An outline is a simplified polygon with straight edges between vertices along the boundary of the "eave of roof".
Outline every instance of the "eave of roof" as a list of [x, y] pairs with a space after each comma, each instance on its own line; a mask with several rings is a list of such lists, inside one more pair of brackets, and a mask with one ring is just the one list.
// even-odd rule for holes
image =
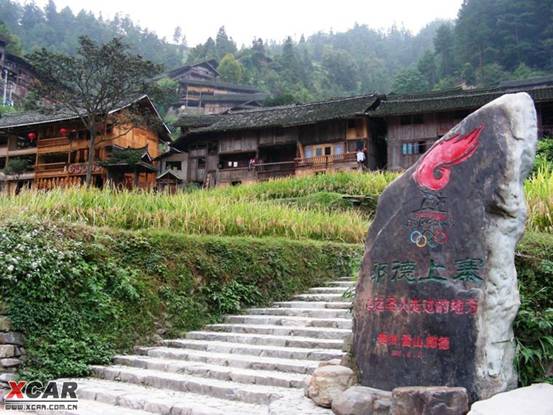
[[239, 111], [221, 115], [219, 120], [212, 125], [191, 131], [192, 135], [210, 132], [221, 132], [235, 130], [241, 130], [278, 127], [282, 128], [313, 124], [318, 122], [350, 118], [368, 111], [378, 99], [375, 94], [342, 98], [305, 104], [280, 106]]
[[374, 117], [396, 116], [425, 113], [430, 112], [441, 112], [459, 110], [472, 110], [484, 105], [496, 98], [502, 95], [510, 93], [525, 92], [529, 93], [535, 102], [553, 101], [553, 82], [538, 84], [520, 82], [516, 83], [512, 82], [506, 86], [488, 89], [479, 89], [467, 90], [457, 89], [446, 91], [414, 95], [407, 95], [399, 96], [389, 95], [381, 101], [380, 105], [372, 111], [369, 112], [369, 116]]
[[[0, 118], [0, 131], [5, 129], [32, 126], [72, 120], [78, 120], [80, 117], [65, 111], [61, 111], [51, 114], [42, 113], [37, 111], [29, 111], [21, 113], [7, 114]], [[127, 102], [121, 104], [121, 106], [109, 112], [109, 114], [113, 114], [134, 104], [141, 101], [146, 100], [151, 107], [161, 123], [165, 133], [163, 136], [164, 141], [170, 141], [170, 131], [151, 99], [145, 94], [143, 94], [134, 99], [132, 99]]]

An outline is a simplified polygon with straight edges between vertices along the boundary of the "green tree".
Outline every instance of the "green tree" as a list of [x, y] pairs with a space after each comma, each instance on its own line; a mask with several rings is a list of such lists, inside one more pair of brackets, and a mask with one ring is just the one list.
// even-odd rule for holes
[[440, 77], [452, 76], [457, 69], [455, 57], [454, 46], [455, 43], [453, 30], [451, 24], [444, 24], [438, 28], [434, 40], [434, 47], [438, 63], [437, 67], [439, 72]]
[[410, 68], [400, 72], [395, 78], [392, 87], [393, 93], [404, 94], [408, 94], [422, 92], [429, 90], [429, 86], [424, 76], [420, 73], [418, 69], [414, 68]]
[[[130, 53], [128, 46], [117, 37], [104, 44], [99, 44], [86, 37], [80, 37], [80, 46], [75, 56], [69, 56], [42, 49], [33, 53], [30, 58], [36, 70], [39, 81], [36, 89], [40, 97], [54, 105], [54, 107], [79, 118], [89, 133], [89, 142], [86, 184], [90, 186], [95, 158], [95, 146], [99, 124], [105, 128], [108, 124], [116, 121], [109, 115], [115, 110], [129, 104], [131, 100], [148, 90], [148, 80], [161, 70], [161, 67], [145, 60], [141, 56]], [[138, 112], [134, 113], [131, 105], [127, 112], [128, 116], [121, 120], [122, 124], [139, 122], [142, 115]]]
[[418, 71], [422, 74], [426, 81], [429, 86], [435, 85], [439, 79], [435, 56], [433, 52], [428, 49], [423, 56], [419, 60], [417, 64]]
[[223, 58], [217, 68], [217, 70], [221, 75], [224, 80], [230, 82], [238, 83], [242, 80], [244, 73], [244, 69], [238, 60], [231, 53], [227, 53]]
[[215, 43], [216, 54], [218, 59], [222, 59], [224, 57], [228, 54], [234, 54], [237, 50], [235, 42], [228, 36], [223, 25], [219, 30], [216, 36]]
[[332, 82], [339, 86], [344, 92], [354, 93], [357, 89], [358, 79], [358, 74], [359, 70], [353, 57], [347, 52], [343, 50], [335, 50], [327, 47], [323, 54], [322, 64], [329, 73], [329, 76]]
[[476, 71], [476, 77], [478, 85], [482, 87], [493, 87], [498, 85], [501, 81], [506, 80], [508, 76], [504, 69], [499, 64], [495, 63], [491, 63], [483, 66]]

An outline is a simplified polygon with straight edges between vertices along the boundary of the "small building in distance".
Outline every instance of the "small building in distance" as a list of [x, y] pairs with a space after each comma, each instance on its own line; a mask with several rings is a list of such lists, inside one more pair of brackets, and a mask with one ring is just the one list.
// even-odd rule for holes
[[[59, 113], [48, 114], [37, 112], [24, 112], [4, 115], [0, 120], [0, 191], [16, 192], [23, 188], [49, 189], [57, 187], [65, 187], [83, 184], [86, 175], [89, 146], [89, 135], [79, 118], [73, 114]], [[111, 115], [117, 117], [130, 106], [140, 106], [141, 111], [150, 114], [160, 128], [140, 125], [109, 124], [98, 133], [95, 148], [95, 163], [93, 169], [93, 184], [101, 188], [109, 180], [116, 185], [127, 187], [153, 188], [156, 184], [157, 169], [154, 160], [160, 153], [160, 144], [170, 141], [169, 132], [150, 99], [145, 95], [124, 104]]]
[[553, 136], [553, 78], [539, 78], [534, 80], [504, 82], [496, 88], [490, 89], [475, 89], [467, 90], [459, 89], [412, 95], [394, 95], [382, 96], [379, 105], [369, 112], [372, 123], [377, 123], [386, 129], [387, 153], [386, 169], [391, 170], [403, 170], [408, 168], [440, 138], [470, 113], [504, 94], [522, 92], [528, 92], [534, 100], [537, 111], [539, 136]]
[[236, 184], [292, 175], [315, 174], [331, 171], [345, 171], [358, 169], [356, 154], [360, 149], [365, 151], [368, 169], [384, 168], [385, 144], [377, 128], [371, 128], [367, 112], [378, 105], [379, 97], [370, 95], [334, 99], [307, 104], [282, 106], [239, 111], [230, 111], [224, 114], [208, 117], [194, 117], [183, 115], [177, 123], [184, 134], [172, 145], [181, 152], [178, 157], [182, 160], [180, 177], [184, 183], [194, 183], [205, 186]]
[[253, 86], [235, 84], [222, 81], [216, 69], [217, 63], [214, 59], [193, 65], [186, 65], [166, 73], [164, 76], [179, 82], [178, 101], [172, 105], [171, 109], [177, 113], [208, 114], [220, 113], [235, 108], [246, 109], [260, 107], [266, 95]]
[[8, 44], [7, 40], [0, 38], [0, 72], [1, 76], [0, 85], [0, 104], [5, 105], [13, 105], [22, 101], [26, 96], [32, 84], [36, 78], [35, 73], [31, 65], [22, 58], [7, 52], [6, 48]]

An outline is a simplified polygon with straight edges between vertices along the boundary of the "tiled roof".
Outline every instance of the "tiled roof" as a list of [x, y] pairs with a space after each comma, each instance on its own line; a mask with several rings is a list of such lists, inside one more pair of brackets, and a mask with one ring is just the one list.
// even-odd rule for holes
[[379, 98], [375, 95], [366, 95], [344, 98], [337, 98], [330, 100], [306, 104], [272, 107], [233, 112], [220, 115], [218, 120], [209, 126], [193, 130], [190, 134], [198, 134], [210, 132], [220, 132], [224, 131], [274, 127], [288, 127], [311, 124], [323, 121], [349, 118], [364, 113], [373, 107]]
[[[25, 111], [5, 114], [0, 117], [0, 131], [5, 129], [30, 126], [42, 124], [46, 124], [61, 121], [76, 120], [80, 118], [73, 113], [66, 111], [47, 112], [33, 111]], [[120, 107], [110, 112], [113, 113], [119, 111], [135, 103], [142, 101], [146, 101], [151, 107], [162, 124], [164, 132], [161, 135], [163, 139], [168, 140], [169, 130], [152, 102], [147, 95], [142, 95], [121, 103]]]
[[457, 89], [424, 94], [410, 95], [395, 95], [391, 94], [383, 98], [379, 106], [368, 114], [373, 117], [394, 116], [412, 114], [458, 110], [470, 110], [478, 108], [506, 93], [528, 92], [535, 102], [553, 101], [553, 79], [538, 82], [528, 81], [505, 82], [502, 86], [491, 89], [479, 89], [467, 90]]

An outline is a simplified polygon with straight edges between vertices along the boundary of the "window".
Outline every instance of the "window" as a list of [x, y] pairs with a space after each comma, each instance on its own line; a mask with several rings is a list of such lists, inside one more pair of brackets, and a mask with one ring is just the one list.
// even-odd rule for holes
[[424, 118], [422, 114], [417, 114], [419, 115], [414, 115], [412, 119], [412, 123], [415, 124], [423, 124], [424, 122]]
[[344, 144], [342, 143], [335, 145], [335, 154], [339, 155], [344, 153]]
[[218, 143], [216, 142], [212, 142], [208, 143], [208, 154], [211, 155], [216, 155], [218, 152]]
[[305, 158], [312, 158], [313, 156], [313, 147], [311, 146], [305, 146], [305, 150], [304, 152]]
[[332, 147], [328, 146], [324, 147], [324, 154], [327, 155], [331, 155], [332, 153]]
[[410, 125], [411, 123], [411, 117], [409, 116], [401, 116], [400, 119], [400, 124], [403, 125]]
[[409, 115], [401, 116], [400, 119], [400, 123], [401, 125], [422, 124], [424, 123], [424, 118], [422, 114], [418, 114], [414, 115]]
[[166, 164], [166, 169], [169, 170], [178, 170], [178, 171], [182, 170], [182, 163], [179, 161], [167, 161]]
[[203, 158], [198, 158], [198, 169], [205, 169], [206, 167], [206, 159], [202, 157]]
[[416, 155], [425, 153], [427, 148], [426, 147], [426, 143], [423, 141], [419, 142], [409, 143], [403, 143], [402, 146], [401, 151], [402, 155]]
[[323, 148], [319, 147], [318, 146], [315, 150], [315, 156], [322, 156], [323, 154]]

